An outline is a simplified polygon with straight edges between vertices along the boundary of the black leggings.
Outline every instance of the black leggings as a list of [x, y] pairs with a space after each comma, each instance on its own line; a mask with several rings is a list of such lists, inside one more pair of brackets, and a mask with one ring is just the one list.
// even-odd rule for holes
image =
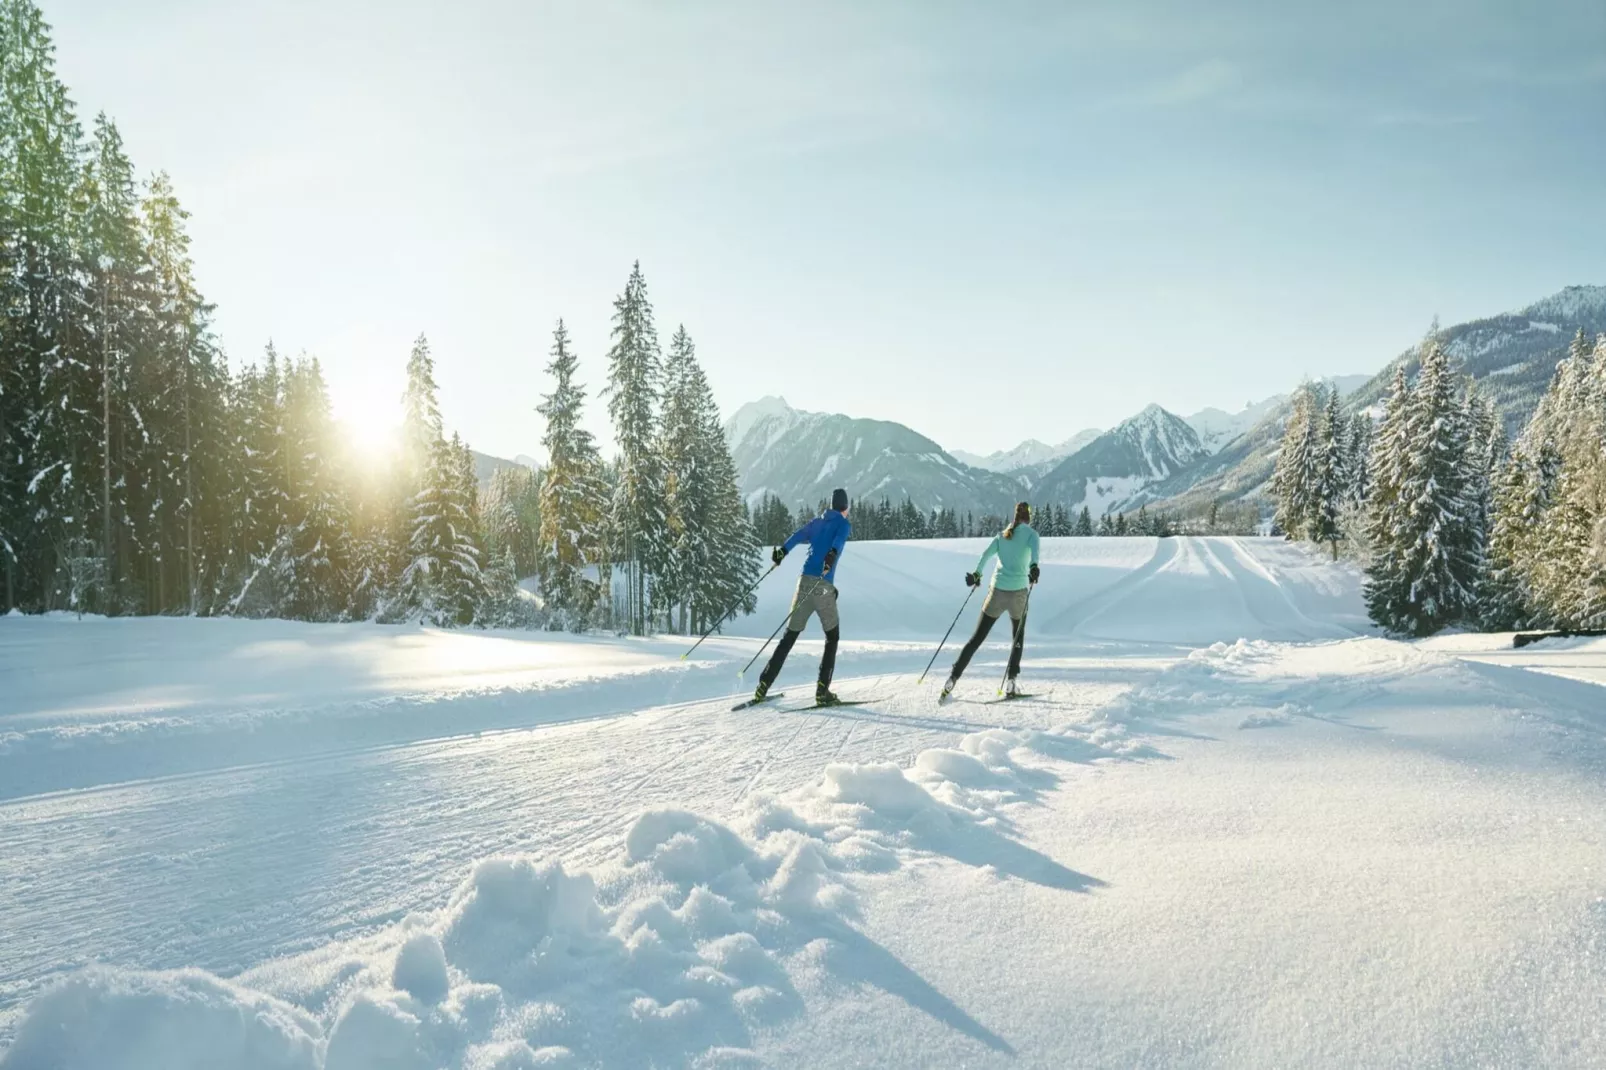
[[[950, 672], [950, 678], [956, 681], [960, 678], [976, 652], [986, 639], [998, 618], [989, 616], [984, 612], [978, 621], [975, 631], [962, 649]], [[1007, 676], [1012, 679], [1018, 676], [1023, 652], [1025, 616], [1018, 621], [1012, 621], [1013, 641], [1008, 664]]]
[[[793, 646], [801, 633], [797, 631], [787, 630], [760, 676], [761, 682], [767, 687], [772, 684], [778, 676]], [[834, 672], [834, 665], [840, 633], [839, 627], [825, 631], [825, 644], [819, 668], [818, 686], [828, 688]]]

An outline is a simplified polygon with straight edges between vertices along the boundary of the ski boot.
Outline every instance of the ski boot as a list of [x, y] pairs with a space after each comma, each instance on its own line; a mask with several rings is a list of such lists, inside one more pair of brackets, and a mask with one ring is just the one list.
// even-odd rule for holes
[[815, 695], [815, 706], [820, 707], [827, 707], [838, 706], [842, 704], [841, 700], [835, 693], [831, 692], [827, 684], [818, 684]]
[[1006, 682], [1004, 693], [1004, 698], [1015, 698], [1020, 694], [1016, 677], [1010, 677]]
[[770, 686], [768, 682], [761, 679], [755, 691], [750, 704], [759, 704], [766, 700]]
[[939, 704], [945, 704], [951, 699], [951, 695], [956, 685], [957, 681], [954, 677], [950, 676], [944, 684], [939, 699]]

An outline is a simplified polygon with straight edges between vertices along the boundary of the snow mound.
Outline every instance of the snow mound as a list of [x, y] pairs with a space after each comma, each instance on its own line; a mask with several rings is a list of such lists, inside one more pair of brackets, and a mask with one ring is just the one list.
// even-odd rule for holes
[[[564, 1065], [755, 1067], [754, 1035], [804, 1010], [787, 965], [794, 960], [856, 979], [879, 975], [887, 953], [854, 929], [857, 875], [894, 869], [921, 851], [941, 854], [997, 875], [1083, 891], [1097, 884], [1011, 838], [1008, 806], [1029, 799], [1047, 774], [1016, 762], [1019, 755], [1052, 752], [1034, 734], [994, 729], [963, 737], [955, 747], [926, 750], [906, 769], [890, 763], [832, 763], [815, 783], [780, 796], [756, 796], [729, 825], [684, 810], [656, 809], [639, 814], [625, 834], [619, 861], [588, 871], [571, 871], [559, 860], [511, 855], [480, 860], [436, 915], [412, 915], [389, 931], [253, 970], [257, 990], [194, 971], [171, 974], [91, 971], [59, 987], [31, 1004], [5, 1068], [133, 1070], [226, 1066], [258, 1070], [429, 1070], [436, 1067], [506, 1070]], [[1101, 754], [1117, 754], [1122, 730], [1104, 726], [1107, 748], [1085, 732], [1075, 741]]]
[[322, 1064], [321, 1031], [313, 1017], [287, 1003], [195, 970], [160, 973], [125, 973], [96, 968], [70, 979], [34, 1002], [2, 1064], [9, 1070], [210, 1070], [220, 1067], [243, 1070], [309, 1070]]

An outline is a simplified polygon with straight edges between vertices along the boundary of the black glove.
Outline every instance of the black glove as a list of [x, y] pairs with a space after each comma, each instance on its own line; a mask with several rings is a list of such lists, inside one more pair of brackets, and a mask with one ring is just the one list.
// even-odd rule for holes
[[981, 581], [981, 577], [979, 572], [973, 572], [965, 574], [965, 582], [968, 587], [975, 587], [980, 585]]
[[777, 546], [772, 552], [772, 562], [777, 566], [783, 561], [788, 551], [783, 547]]
[[827, 552], [823, 560], [822, 573], [829, 573], [833, 568], [837, 555], [837, 551], [833, 548]]
[[1038, 582], [1040, 575], [1040, 570], [1039, 565], [1034, 563], [1030, 566], [1029, 573], [1029, 583], [1034, 585]]

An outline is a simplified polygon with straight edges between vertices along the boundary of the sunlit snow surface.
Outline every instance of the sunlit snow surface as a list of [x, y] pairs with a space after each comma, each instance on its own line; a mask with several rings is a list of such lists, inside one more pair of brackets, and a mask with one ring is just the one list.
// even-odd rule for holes
[[682, 662], [683, 642], [239, 621], [0, 619], [0, 1046], [10, 1067], [1059, 1066], [1602, 1066], [1606, 1047], [1606, 641], [1557, 640], [1513, 652], [1507, 635], [1395, 643], [1367, 631], [1354, 573], [1277, 540], [1046, 540], [1023, 678], [1034, 698], [993, 702], [1005, 649], [998, 630], [946, 707], [935, 690], [981, 601], [973, 597], [930, 679], [913, 682], [962, 601], [980, 540], [852, 545], [839, 570], [844, 642], [837, 689], [858, 706], [808, 712], [818, 633], [798, 645], [773, 707], [732, 714], [739, 670], [784, 613], [798, 558], [765, 584], [758, 613]]

